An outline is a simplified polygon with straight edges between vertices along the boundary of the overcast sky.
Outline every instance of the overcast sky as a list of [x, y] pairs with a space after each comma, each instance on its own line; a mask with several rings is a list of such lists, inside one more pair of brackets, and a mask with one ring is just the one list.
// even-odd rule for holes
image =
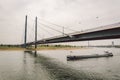
[[[28, 28], [29, 26], [28, 33], [29, 33], [28, 37], [28, 41], [31, 41], [34, 34], [33, 32], [34, 28], [34, 20], [35, 16], [38, 16], [38, 22], [41, 23], [45, 20], [53, 23], [61, 25], [74, 30], [77, 31], [79, 31], [96, 27], [106, 25], [115, 23], [120, 22], [120, 0], [0, 0], [0, 44], [18, 44], [23, 43], [24, 35], [24, 28], [25, 16], [27, 13], [28, 17]], [[39, 25], [40, 30], [38, 31], [40, 36], [38, 36], [38, 39], [59, 35], [60, 33], [50, 30], [46, 28], [47, 31], [42, 30], [42, 28], [44, 29], [45, 27]], [[120, 44], [120, 40], [118, 39], [116, 40], [98, 41], [93, 41], [90, 43], [103, 44], [111, 44], [111, 41], [115, 41], [115, 44]], [[62, 31], [62, 28], [57, 28], [59, 27], [52, 26], [53, 28], [58, 29]], [[65, 33], [67, 33], [71, 31], [65, 30]], [[49, 31], [50, 33], [47, 32]], [[81, 44], [84, 42], [80, 43]]]

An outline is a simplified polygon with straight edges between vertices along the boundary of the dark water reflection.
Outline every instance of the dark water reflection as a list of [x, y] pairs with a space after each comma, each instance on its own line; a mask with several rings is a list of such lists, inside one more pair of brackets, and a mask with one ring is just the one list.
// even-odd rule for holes
[[66, 55], [73, 55], [92, 54], [97, 53], [101, 54], [104, 50], [106, 50], [105, 48], [98, 48], [100, 49], [94, 48], [96, 49], [78, 50], [72, 50], [72, 53], [70, 53], [70, 50], [66, 50], [42, 51], [33, 52], [13, 51], [0, 51], [0, 80], [119, 80], [120, 78], [120, 68], [119, 70], [120, 62], [120, 49], [108, 48], [106, 49], [109, 50], [114, 53], [114, 56], [111, 58], [90, 59], [85, 60], [71, 61], [67, 61], [66, 59]]
[[[110, 80], [120, 80], [120, 68], [119, 70], [120, 62], [120, 49], [118, 48], [93, 48], [89, 49], [77, 50], [72, 50], [72, 52], [71, 54], [71, 50], [66, 50], [58, 51], [60, 50], [52, 51], [40, 51], [42, 55], [43, 54], [44, 55], [60, 61], [61, 62], [65, 63], [66, 65], [70, 66], [74, 69], [78, 71], [82, 71], [86, 74], [92, 77], [96, 77], [96, 76], [108, 78]], [[67, 61], [66, 58], [67, 55], [83, 55], [98, 54], [104, 54], [102, 53], [106, 50], [107, 50], [113, 53], [114, 56], [113, 57], [105, 58], [98, 58], [88, 59], [73, 61]], [[107, 80], [105, 79], [103, 78], [103, 80]]]

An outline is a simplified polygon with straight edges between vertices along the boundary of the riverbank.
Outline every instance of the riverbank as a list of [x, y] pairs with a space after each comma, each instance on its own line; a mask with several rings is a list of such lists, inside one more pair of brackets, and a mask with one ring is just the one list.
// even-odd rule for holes
[[[39, 48], [35, 49], [39, 51], [40, 50], [67, 50], [80, 49], [87, 49], [84, 47], [85, 48], [81, 47], [37, 47]], [[24, 50], [22, 51], [29, 50], [35, 50], [34, 48], [27, 48], [27, 49], [19, 47], [0, 47], [0, 51], [9, 50]]]

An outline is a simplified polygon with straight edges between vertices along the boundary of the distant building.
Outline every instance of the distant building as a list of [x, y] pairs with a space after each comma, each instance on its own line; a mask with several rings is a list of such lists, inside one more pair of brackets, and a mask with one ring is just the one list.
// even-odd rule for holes
[[112, 41], [112, 47], [114, 47], [114, 41]]

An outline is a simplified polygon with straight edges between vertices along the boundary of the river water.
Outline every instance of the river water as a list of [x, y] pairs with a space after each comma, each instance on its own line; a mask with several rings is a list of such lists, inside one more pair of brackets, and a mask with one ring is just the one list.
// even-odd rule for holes
[[[0, 80], [120, 80], [120, 49], [118, 48], [89, 48], [87, 49], [66, 50], [51, 50], [37, 51], [36, 53], [33, 51], [26, 52], [22, 51], [0, 51]], [[74, 61], [67, 61], [66, 56], [69, 55], [82, 55], [99, 54], [103, 54], [105, 50], [107, 50], [113, 53], [114, 56], [113, 57], [103, 58], [99, 58], [85, 59]]]

